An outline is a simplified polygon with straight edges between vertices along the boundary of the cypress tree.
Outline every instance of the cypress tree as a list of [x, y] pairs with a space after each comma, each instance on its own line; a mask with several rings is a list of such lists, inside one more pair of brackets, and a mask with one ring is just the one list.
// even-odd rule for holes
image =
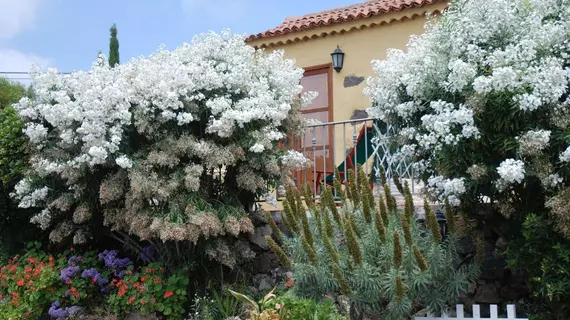
[[111, 38], [110, 37], [109, 52], [109, 63], [110, 67], [113, 67], [120, 63], [119, 48], [119, 42], [117, 36], [117, 29], [115, 24], [114, 23], [110, 30]]

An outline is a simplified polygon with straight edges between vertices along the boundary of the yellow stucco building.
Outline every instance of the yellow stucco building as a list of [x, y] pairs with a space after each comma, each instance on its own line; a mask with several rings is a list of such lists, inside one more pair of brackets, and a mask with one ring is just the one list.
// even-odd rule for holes
[[[294, 17], [289, 17], [277, 27], [248, 37], [247, 41], [250, 45], [267, 50], [284, 50], [286, 58], [295, 59], [297, 66], [306, 70], [302, 82], [305, 91], [315, 91], [320, 94], [310, 106], [302, 110], [305, 117], [316, 119], [322, 122], [338, 122], [368, 116], [364, 112], [370, 105], [369, 98], [362, 93], [366, 85], [366, 78], [373, 75], [371, 60], [384, 59], [389, 48], [405, 49], [411, 35], [423, 33], [427, 14], [437, 14], [447, 7], [447, 0], [373, 0], [345, 7]], [[353, 132], [360, 132], [362, 121], [358, 126], [337, 125], [326, 129], [317, 129], [316, 137], [317, 151], [315, 156], [320, 164], [317, 169], [327, 171], [331, 170], [344, 161], [349, 147], [354, 145]], [[331, 54], [338, 47], [345, 53], [342, 69], [338, 72], [333, 70]], [[312, 141], [308, 135], [305, 141], [296, 146], [310, 149]], [[304, 180], [310, 183], [315, 178], [311, 172]]]

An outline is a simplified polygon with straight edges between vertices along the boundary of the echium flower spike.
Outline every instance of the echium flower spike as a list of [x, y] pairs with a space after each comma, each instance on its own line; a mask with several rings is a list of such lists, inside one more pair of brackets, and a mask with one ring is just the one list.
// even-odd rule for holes
[[381, 194], [379, 196], [379, 202], [378, 200], [380, 214], [383, 221], [384, 225], [388, 226], [388, 215], [386, 205], [383, 198]]
[[361, 232], [357, 225], [355, 216], [352, 214], [349, 215], [345, 217], [349, 220], [352, 229], [358, 238], [361, 238], [362, 236]]
[[357, 207], [360, 203], [360, 194], [357, 186], [356, 175], [353, 169], [349, 169], [348, 173], [349, 177], [348, 182], [348, 186], [350, 190], [351, 199], [353, 202], [354, 207]]
[[299, 191], [295, 189], [295, 192], [294, 192], [297, 205], [297, 212], [298, 216], [296, 217], [301, 218], [304, 214], [306, 217], [306, 209], [304, 205], [303, 206], [303, 201], [301, 195]]
[[322, 218], [324, 222], [324, 229], [326, 234], [330, 237], [334, 236], [333, 235], [333, 229], [331, 220], [328, 212], [328, 208], [324, 207], [326, 208], [323, 208]]
[[304, 249], [311, 263], [315, 266], [317, 265], [318, 259], [317, 261], [317, 256], [314, 248], [307, 240], [305, 236], [301, 236], [301, 242]]
[[334, 187], [336, 191], [337, 196], [340, 197], [341, 201], [344, 203], [346, 202], [346, 198], [342, 187], [342, 179], [340, 178], [340, 174], [337, 167], [336, 169], [335, 167], [334, 178]]
[[366, 223], [370, 224], [372, 220], [371, 218], [371, 214], [370, 201], [367, 195], [365, 195], [362, 200], [362, 212], [365, 219]]
[[334, 263], [333, 264], [333, 273], [339, 284], [341, 292], [345, 295], [349, 295], [351, 291], [349, 284], [347, 282], [342, 274], [341, 270], [338, 264]]
[[271, 228], [273, 233], [277, 239], [281, 242], [282, 242], [283, 238], [283, 236], [280, 229], [279, 228], [276, 224], [272, 216], [271, 212], [267, 211], [265, 211], [265, 217], [269, 224]]
[[333, 262], [334, 263], [338, 264], [340, 259], [338, 253], [334, 247], [332, 243], [331, 238], [328, 234], [324, 233], [322, 239], [323, 237], [323, 243], [326, 250], [330, 258]]
[[398, 232], [394, 230], [393, 235], [393, 264], [395, 268], [400, 268], [402, 264], [402, 258], [403, 252], [400, 240], [400, 236]]
[[412, 247], [415, 258], [418, 265], [421, 271], [426, 271], [428, 268], [428, 266], [425, 258], [415, 244]]
[[288, 201], [284, 201], [283, 203], [284, 209], [284, 213], [285, 215], [283, 220], [284, 220], [287, 226], [292, 233], [294, 233], [298, 234], [299, 232], [298, 224], [296, 218], [290, 205]]
[[308, 218], [306, 212], [301, 214], [301, 221], [303, 229], [303, 233], [309, 244], [312, 246], [314, 245], [314, 240], [312, 232], [309, 225]]
[[323, 228], [322, 225], [320, 208], [314, 206], [314, 209], [310, 211], [314, 216], [315, 223], [317, 228], [318, 234], [322, 236], [323, 232]]
[[358, 191], [362, 198], [363, 194], [363, 186], [368, 180], [361, 164], [357, 165], [357, 166], [355, 174], [357, 175], [357, 189]]
[[382, 216], [381, 215], [379, 212], [379, 210], [375, 210], [375, 226], [378, 233], [380, 239], [383, 244], [385, 244], [387, 239], [386, 238], [386, 232]]
[[[365, 173], [361, 165], [358, 168], [358, 182], [360, 186], [360, 190], [362, 206], [362, 210], [364, 218], [367, 223], [371, 223], [372, 219], [371, 212], [373, 209], [373, 203], [371, 190]], [[372, 204], [370, 203], [372, 199]]]
[[303, 190], [303, 195], [305, 199], [305, 202], [309, 210], [313, 210], [315, 206], [314, 198], [313, 197], [313, 193], [312, 193], [310, 184], [306, 183]]
[[404, 239], [407, 245], [410, 246], [413, 244], [412, 236], [411, 231], [410, 222], [409, 224], [408, 220], [405, 215], [401, 215], [400, 217], [402, 226], [402, 228], [404, 235]]
[[397, 276], [396, 279], [396, 298], [398, 302], [402, 302], [402, 301], [406, 295], [406, 289], [402, 279], [400, 276]]
[[325, 201], [327, 206], [331, 212], [335, 221], [337, 222], [338, 226], [342, 228], [342, 223], [338, 209], [334, 201], [332, 191], [327, 187], [323, 195], [326, 198], [322, 200]]
[[395, 200], [391, 193], [391, 191], [388, 185], [389, 184], [384, 184], [384, 191], [387, 210], [389, 212], [394, 212], [396, 209], [396, 205]]
[[344, 223], [345, 227], [345, 233], [347, 244], [348, 250], [353, 260], [353, 261], [356, 265], [360, 265], [362, 261], [362, 253], [359, 245], [355, 236], [355, 232], [352, 228], [352, 225], [349, 220]]
[[457, 233], [457, 229], [455, 217], [454, 212], [452, 207], [449, 203], [448, 199], [446, 198], [444, 203], [445, 209], [446, 222], [447, 226], [447, 230], [448, 230], [453, 233]]
[[399, 193], [404, 194], [404, 189], [399, 178], [398, 174], [395, 172], [394, 171], [392, 178], [394, 179], [392, 179]]
[[264, 236], [268, 244], [271, 249], [276, 255], [278, 259], [281, 264], [282, 265], [287, 268], [290, 269], [292, 265], [290, 260], [280, 246], [268, 235]]
[[426, 216], [427, 227], [428, 227], [437, 243], [441, 243], [442, 239], [442, 236], [439, 229], [439, 224], [438, 224], [436, 216], [433, 210], [427, 201], [427, 200], [424, 199], [424, 208]]
[[387, 183], [385, 168], [384, 170], [383, 166], [380, 166], [379, 169], [379, 173], [380, 183], [383, 185]]
[[407, 181], [405, 181], [404, 186], [405, 207], [405, 208], [404, 212], [409, 223], [410, 222], [411, 222], [413, 218], [414, 214], [414, 204], [413, 197], [410, 190], [409, 185]]

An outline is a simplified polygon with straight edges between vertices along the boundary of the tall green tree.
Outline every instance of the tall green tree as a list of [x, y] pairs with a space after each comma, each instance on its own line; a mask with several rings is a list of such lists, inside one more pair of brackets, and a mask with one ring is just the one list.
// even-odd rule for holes
[[117, 36], [117, 31], [116, 24], [113, 24], [113, 25], [110, 30], [111, 35], [109, 47], [109, 63], [110, 67], [114, 67], [115, 65], [119, 64], [120, 60], [119, 49], [119, 42]]

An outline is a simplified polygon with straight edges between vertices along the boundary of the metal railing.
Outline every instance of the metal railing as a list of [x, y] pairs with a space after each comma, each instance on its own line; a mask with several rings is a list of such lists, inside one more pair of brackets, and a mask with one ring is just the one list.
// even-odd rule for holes
[[412, 163], [406, 159], [397, 156], [393, 147], [391, 138], [395, 133], [393, 128], [374, 118], [361, 119], [321, 123], [308, 125], [304, 135], [292, 141], [288, 147], [302, 153], [307, 158], [312, 161], [312, 167], [302, 170], [293, 173], [293, 179], [298, 187], [307, 184], [311, 185], [314, 196], [319, 197], [322, 185], [331, 185], [335, 168], [339, 171], [340, 176], [344, 181], [348, 176], [348, 170], [360, 164], [369, 178], [371, 185], [377, 184], [380, 171], [380, 166], [383, 167], [389, 182], [392, 183], [392, 177], [396, 174], [401, 179], [408, 179], [413, 193], [416, 188]]

